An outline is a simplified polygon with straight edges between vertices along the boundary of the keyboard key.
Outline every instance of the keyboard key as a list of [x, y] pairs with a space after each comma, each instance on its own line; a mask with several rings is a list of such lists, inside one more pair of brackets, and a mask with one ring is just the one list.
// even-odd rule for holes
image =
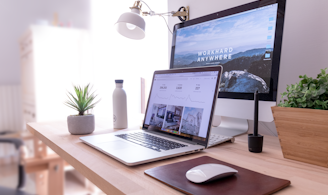
[[182, 144], [171, 141], [161, 138], [150, 135], [143, 133], [138, 133], [120, 134], [116, 135], [116, 136], [136, 144], [155, 150], [159, 152], [162, 150], [167, 150], [174, 149], [182, 147], [186, 147], [187, 145]]

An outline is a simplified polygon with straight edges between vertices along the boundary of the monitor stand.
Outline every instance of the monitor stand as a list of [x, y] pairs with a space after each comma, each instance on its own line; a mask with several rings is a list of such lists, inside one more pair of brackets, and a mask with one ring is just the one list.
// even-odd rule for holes
[[[247, 119], [243, 119], [237, 118], [227, 117], [221, 116], [221, 121], [220, 125], [216, 127], [212, 125], [211, 132], [212, 133], [227, 136], [233, 137], [247, 133], [248, 129], [248, 124]], [[215, 116], [215, 119], [219, 119], [219, 116]]]

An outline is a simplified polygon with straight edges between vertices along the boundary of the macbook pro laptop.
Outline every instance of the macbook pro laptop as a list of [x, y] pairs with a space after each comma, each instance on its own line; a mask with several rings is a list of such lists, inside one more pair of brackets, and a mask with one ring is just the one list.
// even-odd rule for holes
[[80, 137], [80, 140], [89, 145], [115, 159], [129, 166], [131, 166], [158, 160], [191, 153], [197, 152], [207, 148], [210, 135], [211, 125], [218, 93], [222, 71], [222, 66], [212, 66], [208, 67], [155, 71], [149, 96], [144, 121], [141, 129], [131, 130], [122, 130], [106, 134], [88, 136]]

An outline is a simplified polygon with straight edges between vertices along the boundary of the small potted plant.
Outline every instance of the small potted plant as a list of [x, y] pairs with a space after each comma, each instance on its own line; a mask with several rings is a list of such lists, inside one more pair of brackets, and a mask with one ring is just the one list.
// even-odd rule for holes
[[299, 77], [302, 79], [298, 84], [287, 86], [287, 92], [282, 93], [282, 98], [287, 98], [280, 102], [279, 106], [272, 107], [272, 110], [283, 154], [285, 158], [296, 160], [321, 166], [328, 167], [328, 75], [325, 69], [314, 79], [305, 75]]
[[90, 84], [89, 84], [84, 87], [77, 86], [73, 86], [75, 91], [76, 97], [70, 92], [69, 91], [67, 95], [69, 99], [65, 102], [65, 105], [77, 111], [78, 111], [78, 115], [71, 115], [67, 117], [67, 119], [68, 129], [71, 134], [76, 135], [89, 134], [93, 132], [95, 128], [95, 122], [94, 115], [90, 114], [86, 114], [84, 113], [90, 109], [93, 109], [95, 106], [99, 101], [95, 102], [94, 101], [97, 95], [94, 95], [94, 92], [90, 94]]

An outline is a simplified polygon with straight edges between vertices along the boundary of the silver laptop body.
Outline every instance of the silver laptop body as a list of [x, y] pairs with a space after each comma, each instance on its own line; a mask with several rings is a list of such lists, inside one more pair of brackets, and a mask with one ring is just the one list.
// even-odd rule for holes
[[142, 129], [130, 130], [122, 130], [106, 134], [88, 136], [80, 137], [80, 140], [94, 148], [123, 163], [126, 165], [131, 166], [201, 151], [207, 147], [216, 101], [218, 95], [222, 70], [222, 66], [212, 66], [208, 67], [155, 71]]

